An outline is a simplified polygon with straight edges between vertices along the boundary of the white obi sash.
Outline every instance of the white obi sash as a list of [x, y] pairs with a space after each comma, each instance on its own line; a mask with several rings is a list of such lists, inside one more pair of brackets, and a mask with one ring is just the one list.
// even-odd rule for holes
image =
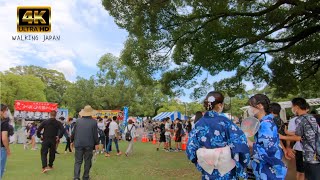
[[211, 149], [201, 148], [196, 151], [197, 156], [198, 160], [198, 163], [207, 173], [212, 174], [213, 170], [217, 169], [221, 175], [222, 176], [229, 172], [234, 168], [236, 164], [234, 160], [231, 157], [231, 151], [229, 146], [225, 146], [227, 147]]

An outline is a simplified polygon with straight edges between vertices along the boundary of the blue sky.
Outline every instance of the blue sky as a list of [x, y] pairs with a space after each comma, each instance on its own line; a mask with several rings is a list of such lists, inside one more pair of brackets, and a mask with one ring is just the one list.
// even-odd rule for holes
[[[0, 51], [0, 70], [2, 71], [17, 65], [35, 65], [53, 69], [63, 72], [68, 80], [73, 81], [79, 76], [86, 78], [96, 74], [97, 70], [96, 64], [101, 56], [106, 53], [112, 53], [118, 57], [128, 34], [125, 30], [118, 28], [113, 19], [102, 6], [100, 0], [71, 0], [67, 1], [47, 0], [30, 0], [26, 1], [16, 0], [0, 1], [0, 36], [2, 41]], [[52, 32], [46, 35], [61, 35], [61, 40], [56, 42], [26, 41], [13, 41], [11, 37], [17, 35], [24, 35], [33, 33], [17, 33], [16, 28], [16, 12], [17, 6], [51, 6], [52, 12]], [[38, 33], [39, 39], [44, 34]]]
[[[107, 52], [119, 56], [125, 41], [128, 34], [125, 30], [121, 29], [114, 23], [113, 19], [103, 7], [100, 0], [70, 0], [66, 1], [58, 0], [30, 0], [26, 1], [16, 0], [1, 0], [0, 5], [0, 36], [1, 40], [0, 49], [0, 72], [18, 65], [34, 65], [57, 70], [64, 73], [67, 79], [71, 81], [75, 81], [76, 77], [79, 76], [87, 78], [95, 74], [98, 70], [96, 65], [100, 57]], [[41, 42], [43, 41], [13, 41], [11, 37], [17, 35], [33, 34], [31, 33], [17, 33], [16, 26], [16, 12], [17, 6], [51, 6], [52, 29], [51, 33], [47, 33], [47, 35], [61, 35], [61, 41]], [[231, 74], [223, 72], [213, 78], [215, 82]], [[189, 96], [191, 90], [186, 90], [186, 96], [179, 98], [183, 101], [190, 101]], [[39, 33], [39, 39], [43, 34]]]

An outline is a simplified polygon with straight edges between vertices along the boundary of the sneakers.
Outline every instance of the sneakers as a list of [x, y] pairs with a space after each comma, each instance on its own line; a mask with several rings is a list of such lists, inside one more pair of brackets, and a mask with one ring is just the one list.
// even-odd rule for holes
[[106, 157], [110, 157], [110, 154], [106, 153], [105, 156]]
[[53, 170], [53, 167], [51, 166], [49, 166], [45, 169], [49, 170]]
[[116, 156], [120, 156], [122, 153], [122, 152], [120, 152], [116, 154], [118, 155]]
[[125, 156], [128, 157], [128, 153], [125, 153]]

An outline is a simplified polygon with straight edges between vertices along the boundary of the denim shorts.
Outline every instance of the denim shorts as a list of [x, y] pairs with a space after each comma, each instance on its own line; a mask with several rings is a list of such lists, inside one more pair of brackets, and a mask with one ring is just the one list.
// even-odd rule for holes
[[169, 135], [165, 135], [166, 141], [167, 142], [171, 142], [171, 136]]

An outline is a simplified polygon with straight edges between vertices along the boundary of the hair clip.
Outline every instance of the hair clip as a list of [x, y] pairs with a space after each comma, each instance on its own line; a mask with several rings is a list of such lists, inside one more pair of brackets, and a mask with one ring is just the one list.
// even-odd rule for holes
[[209, 98], [208, 96], [208, 102], [211, 103], [215, 102], [215, 97], [214, 96], [210, 96]]

